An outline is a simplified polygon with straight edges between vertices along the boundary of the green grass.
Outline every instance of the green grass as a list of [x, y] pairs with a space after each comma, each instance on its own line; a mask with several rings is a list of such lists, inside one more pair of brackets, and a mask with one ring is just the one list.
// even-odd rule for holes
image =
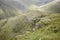
[[[21, 37], [18, 34], [17, 39], [19, 39], [19, 40], [39, 40], [40, 38], [41, 40], [60, 40], [60, 18], [59, 18], [60, 17], [60, 14], [57, 13], [57, 14], [52, 14], [46, 18], [48, 18], [50, 17], [51, 18], [51, 22], [49, 22], [49, 24], [46, 25], [43, 23], [44, 26], [44, 28], [37, 29], [36, 31], [30, 33], [28, 33], [24, 35]], [[47, 26], [47, 25], [49, 25]], [[55, 15], [56, 15], [56, 16]], [[43, 22], [44, 22], [44, 21]], [[56, 28], [55, 27], [56, 27]]]

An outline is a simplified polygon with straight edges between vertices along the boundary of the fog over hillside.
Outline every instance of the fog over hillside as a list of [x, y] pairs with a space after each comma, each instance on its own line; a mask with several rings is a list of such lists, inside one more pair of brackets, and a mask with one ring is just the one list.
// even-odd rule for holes
[[35, 5], [40, 6], [48, 3], [52, 1], [53, 0], [0, 0], [1, 1], [5, 4], [9, 5], [18, 9], [22, 10], [23, 11], [27, 11], [30, 4], [31, 5]]

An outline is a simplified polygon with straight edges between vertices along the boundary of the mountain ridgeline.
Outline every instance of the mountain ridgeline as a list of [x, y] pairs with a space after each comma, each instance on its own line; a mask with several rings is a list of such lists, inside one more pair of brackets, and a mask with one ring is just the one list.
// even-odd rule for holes
[[[45, 5], [44, 5], [39, 9], [42, 9], [42, 12], [44, 9], [45, 12], [49, 12], [56, 13], [60, 13], [60, 1], [53, 1], [49, 3]], [[45, 11], [45, 10], [46, 10], [47, 11]]]
[[40, 6], [48, 3], [54, 0], [0, 0], [1, 1], [5, 4], [9, 5], [18, 9], [24, 12], [26, 12], [28, 9], [30, 5], [35, 5]]

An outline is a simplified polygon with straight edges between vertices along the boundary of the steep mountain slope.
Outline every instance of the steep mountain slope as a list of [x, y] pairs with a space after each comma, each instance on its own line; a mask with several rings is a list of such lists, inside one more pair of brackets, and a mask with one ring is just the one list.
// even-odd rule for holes
[[[0, 6], [0, 14], [2, 19], [0, 20], [0, 40], [60, 40], [60, 10], [58, 8], [59, 5], [57, 5], [57, 3], [59, 4], [58, 1], [55, 3], [55, 2], [53, 2], [53, 5], [50, 4], [50, 3], [48, 5], [45, 5], [41, 7], [41, 10], [38, 11], [38, 10], [30, 10], [26, 12], [26, 14], [20, 14], [21, 12], [18, 10], [8, 5], [5, 4], [3, 2], [2, 3], [0, 2], [1, 6]], [[52, 5], [54, 7], [55, 4], [57, 5], [57, 8], [56, 8], [57, 10], [55, 10], [55, 8], [52, 8]], [[49, 7], [47, 8], [47, 6]], [[57, 11], [57, 10], [59, 10]], [[60, 8], [60, 7], [59, 8]], [[51, 8], [52, 8], [52, 9]], [[47, 10], [46, 10], [47, 9]], [[52, 10], [52, 11], [51, 10]], [[50, 11], [51, 11], [51, 12]], [[50, 13], [50, 14], [49, 13]]]
[[[19, 10], [11, 6], [6, 4], [4, 2], [0, 1], [0, 40], [8, 40], [9, 39], [10, 40], [10, 38], [12, 38], [13, 36], [15, 36], [15, 32], [14, 35], [13, 34], [12, 32], [13, 29], [12, 28], [14, 28], [15, 26], [13, 26], [17, 24], [18, 25], [19, 24], [19, 21], [18, 20], [19, 20], [20, 17], [19, 16], [21, 14], [23, 13]], [[18, 21], [18, 23], [16, 22], [16, 19]], [[13, 23], [16, 22], [15, 24]], [[23, 20], [23, 17], [22, 20]], [[13, 36], [10, 35], [13, 35]], [[20, 27], [18, 26], [18, 27]], [[18, 17], [17, 17], [18, 16]], [[17, 17], [17, 18], [16, 17]], [[17, 19], [18, 19], [18, 20]], [[14, 24], [14, 25], [13, 24]], [[15, 31], [15, 30], [14, 30]], [[9, 37], [10, 36], [10, 37]]]
[[[17, 9], [10, 6], [6, 4], [4, 4], [1, 0], [0, 3], [0, 28], [4, 26], [7, 22], [8, 19], [12, 17], [14, 17], [21, 14], [21, 11], [20, 13], [18, 9], [17, 11]], [[0, 31], [1, 31], [1, 30], [0, 29]]]
[[17, 9], [10, 6], [6, 4], [4, 4], [1, 0], [0, 3], [0, 20], [6, 18], [15, 16], [19, 14], [18, 11], [20, 10], [17, 10]]
[[[39, 28], [33, 32], [28, 32], [23, 35], [19, 35], [15, 37], [16, 39], [23, 40], [60, 40], [60, 14], [58, 13], [53, 13], [51, 14], [47, 15], [49, 16], [42, 17], [45, 19], [38, 22], [41, 26], [42, 24], [42, 28], [40, 25], [40, 28]], [[49, 18], [50, 20], [51, 21], [48, 20]]]
[[[31, 32], [27, 32], [27, 33], [23, 35], [19, 35], [15, 37], [16, 39], [21, 40], [60, 40], [60, 12], [59, 1], [54, 1], [53, 4], [48, 3], [50, 4], [46, 5], [43, 5], [45, 6], [41, 7], [42, 12], [48, 13], [48, 15], [45, 16], [38, 22], [40, 26], [41, 27], [36, 30], [37, 31]], [[57, 10], [54, 9], [56, 8]], [[56, 2], [56, 3], [55, 4], [55, 2]], [[56, 6], [57, 7], [55, 7], [55, 6]], [[47, 9], [47, 7], [48, 7], [48, 8]], [[54, 7], [54, 8], [53, 9], [53, 7]], [[38, 12], [37, 11], [37, 13], [38, 13]], [[49, 14], [49, 13], [50, 13], [51, 14]]]

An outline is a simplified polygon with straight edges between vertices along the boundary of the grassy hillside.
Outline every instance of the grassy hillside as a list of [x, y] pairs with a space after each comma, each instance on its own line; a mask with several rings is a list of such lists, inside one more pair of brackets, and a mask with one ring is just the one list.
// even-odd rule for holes
[[[38, 22], [41, 26], [41, 24], [44, 25], [41, 29], [41, 27], [35, 31], [34, 32], [30, 32], [29, 34], [29, 32], [21, 36], [21, 35], [16, 36], [16, 39], [21, 40], [60, 40], [60, 33], [59, 35], [60, 31], [60, 17], [59, 19], [60, 15], [58, 12], [57, 14], [53, 13], [48, 16], [44, 17], [44, 18], [46, 19], [40, 21]], [[45, 20], [48, 19], [50, 19], [50, 22], [49, 20]]]
[[[50, 3], [41, 7], [41, 10], [43, 14], [45, 12], [45, 13], [48, 13], [48, 14], [42, 17], [41, 16], [39, 18], [41, 18], [40, 21], [37, 22], [41, 26], [37, 26], [38, 28], [37, 29], [35, 28], [35, 31], [34, 32], [30, 32], [28, 31], [26, 32], [26, 34], [23, 35], [19, 35], [14, 38], [18, 39], [18, 40], [60, 40], [60, 7], [59, 7], [59, 2], [58, 1], [54, 1], [53, 3], [52, 2]], [[35, 13], [33, 11], [32, 14], [34, 15], [36, 13], [36, 14], [38, 14], [38, 12], [36, 13], [36, 10]], [[41, 15], [41, 12], [40, 12], [40, 15]], [[36, 21], [36, 18], [35, 21]], [[31, 12], [30, 12], [31, 13]], [[50, 14], [49, 13], [50, 13]], [[35, 27], [36, 27], [36, 26]]]
[[[42, 6], [41, 7], [40, 9], [42, 10], [37, 11], [39, 10], [30, 10], [25, 13], [27, 14], [22, 14], [22, 12], [17, 9], [14, 8], [4, 4], [1, 2], [0, 3], [1, 7], [0, 5], [0, 40], [60, 40], [60, 11], [59, 2], [58, 1], [54, 1], [52, 4], [52, 2], [46, 5]], [[56, 6], [56, 7], [55, 8], [55, 6]]]

